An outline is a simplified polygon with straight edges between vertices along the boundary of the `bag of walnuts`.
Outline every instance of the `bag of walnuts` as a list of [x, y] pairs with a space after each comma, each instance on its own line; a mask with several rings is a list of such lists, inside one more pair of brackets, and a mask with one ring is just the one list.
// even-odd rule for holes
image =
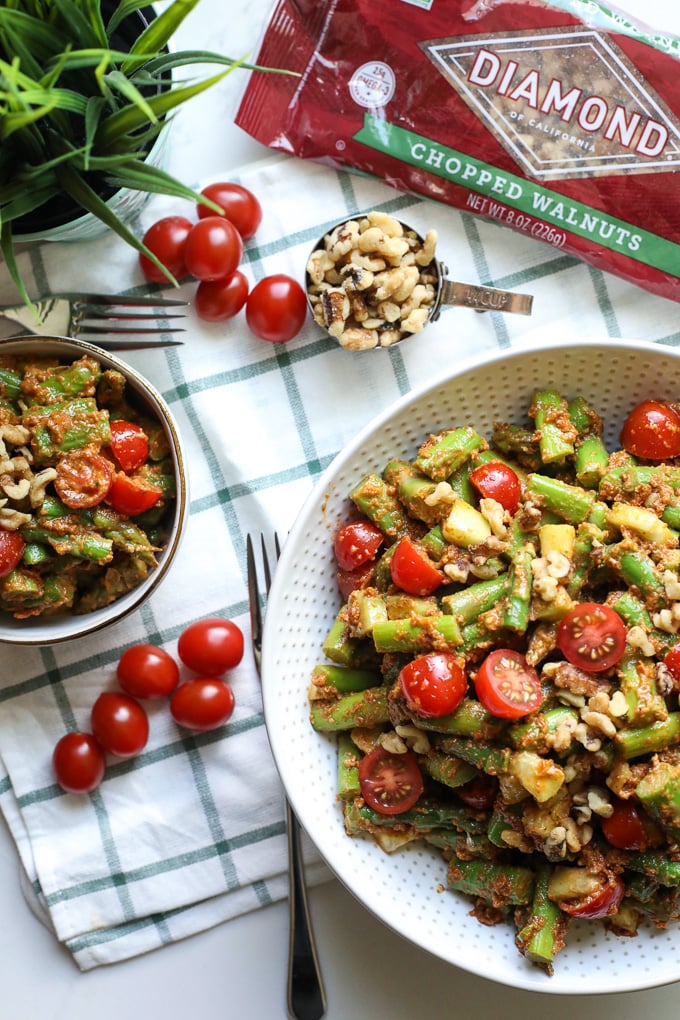
[[262, 65], [288, 67], [300, 76], [251, 73], [235, 122], [266, 146], [335, 166], [369, 173], [402, 190], [421, 194], [519, 230], [667, 298], [680, 301], [680, 206], [675, 189], [680, 161], [680, 39], [654, 34], [589, 0], [286, 0], [277, 0], [256, 61]]

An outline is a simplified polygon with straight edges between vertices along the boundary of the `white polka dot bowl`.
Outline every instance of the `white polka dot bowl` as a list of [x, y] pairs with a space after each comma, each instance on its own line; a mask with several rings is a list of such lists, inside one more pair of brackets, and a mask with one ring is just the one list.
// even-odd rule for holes
[[335, 737], [315, 732], [309, 722], [308, 688], [313, 667], [324, 660], [321, 645], [340, 606], [332, 544], [334, 533], [349, 515], [348, 493], [364, 474], [381, 470], [391, 458], [411, 459], [427, 434], [455, 424], [470, 424], [487, 437], [495, 421], [524, 422], [533, 392], [554, 387], [568, 397], [583, 395], [605, 419], [605, 440], [610, 450], [617, 449], [621, 424], [629, 410], [645, 397], [680, 398], [680, 355], [672, 349], [634, 341], [586, 340], [571, 344], [540, 344], [470, 361], [403, 397], [379, 415], [336, 458], [317, 483], [285, 542], [269, 599], [264, 638], [263, 688], [266, 723], [275, 760], [294, 810], [332, 871], [368, 910], [408, 940], [457, 967], [509, 986], [555, 994], [595, 994], [645, 989], [680, 980], [680, 925], [659, 929], [643, 924], [636, 938], [611, 935], [600, 922], [571, 921], [566, 947], [557, 954], [552, 977], [528, 961], [516, 949], [512, 925], [484, 926], [470, 915], [471, 899], [443, 889], [447, 874], [441, 855], [416, 842], [388, 856], [370, 838], [346, 836], [336, 795], [337, 751]]

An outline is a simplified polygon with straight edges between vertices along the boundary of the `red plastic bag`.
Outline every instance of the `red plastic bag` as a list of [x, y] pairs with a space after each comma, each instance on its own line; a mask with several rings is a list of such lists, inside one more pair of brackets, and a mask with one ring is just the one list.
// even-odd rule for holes
[[474, 4], [445, 0], [277, 0], [257, 60], [262, 65], [285, 67], [298, 72], [300, 77], [252, 73], [235, 122], [265, 145], [324, 163], [375, 175], [398, 189], [415, 192], [505, 224], [666, 297], [680, 302], [680, 205], [677, 187], [680, 152], [680, 42], [673, 38], [650, 38], [640, 27], [585, 0], [561, 0], [563, 7], [521, 0], [483, 0]]

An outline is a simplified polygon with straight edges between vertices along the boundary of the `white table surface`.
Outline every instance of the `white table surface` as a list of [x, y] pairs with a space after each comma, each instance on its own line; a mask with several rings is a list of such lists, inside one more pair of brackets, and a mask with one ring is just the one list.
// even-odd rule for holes
[[[288, 918], [286, 902], [262, 910], [135, 960], [81, 974], [53, 937], [31, 913], [20, 891], [17, 854], [5, 827], [0, 822], [0, 1020], [118, 1020], [144, 1016], [152, 1020], [277, 1020], [285, 1015]], [[311, 906], [327, 991], [329, 1020], [361, 1020], [389, 1016], [390, 1020], [478, 1018], [501, 1016], [506, 1020], [529, 1020], [547, 1014], [554, 1020], [600, 1020], [603, 1010], [622, 1020], [676, 1020], [680, 1003], [680, 986], [605, 997], [553, 996], [507, 989], [459, 971], [418, 949], [381, 925], [334, 879], [311, 891]], [[189, 184], [217, 175], [271, 154], [233, 125], [234, 109], [245, 79], [237, 72], [208, 94], [193, 101], [179, 115], [173, 130], [169, 170]], [[267, 20], [271, 0], [201, 0], [176, 41], [180, 47], [215, 49], [236, 57], [252, 52]], [[650, 25], [680, 34], [680, 7], [671, 0], [618, 0], [617, 5]]]

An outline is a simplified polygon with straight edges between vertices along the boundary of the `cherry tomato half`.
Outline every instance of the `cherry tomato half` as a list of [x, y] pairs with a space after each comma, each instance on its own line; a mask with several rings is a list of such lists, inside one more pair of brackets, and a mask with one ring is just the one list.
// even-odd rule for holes
[[491, 809], [498, 793], [499, 785], [498, 780], [493, 776], [485, 774], [480, 774], [461, 786], [455, 788], [455, 792], [459, 799], [471, 809], [481, 811], [487, 811]]
[[149, 720], [143, 707], [133, 698], [128, 695], [115, 692], [104, 692], [96, 699], [91, 712], [91, 724], [94, 737], [103, 749], [120, 758], [129, 758], [139, 753], [147, 743], [149, 732]]
[[612, 876], [600, 888], [590, 895], [573, 900], [560, 901], [560, 909], [571, 916], [589, 919], [600, 919], [616, 912], [624, 894], [624, 883], [618, 876]]
[[377, 746], [360, 760], [358, 768], [359, 781], [362, 796], [368, 806], [381, 814], [390, 815], [399, 814], [412, 808], [418, 800], [424, 789], [423, 779], [416, 756], [410, 751], [400, 754], [391, 753], [381, 746]]
[[66, 792], [80, 794], [89, 793], [99, 785], [105, 773], [106, 761], [104, 751], [91, 734], [79, 732], [71, 732], [62, 737], [55, 746], [52, 761], [54, 773], [58, 783]]
[[540, 681], [536, 672], [527, 662], [524, 656], [515, 650], [507, 649], [494, 649], [484, 660], [479, 667], [474, 683], [478, 699], [491, 715], [502, 718], [520, 718], [533, 712], [540, 706], [542, 699], [542, 691]]
[[470, 481], [484, 498], [494, 499], [506, 510], [513, 514], [517, 511], [521, 495], [521, 485], [519, 477], [513, 469], [501, 461], [491, 461], [480, 465], [473, 470], [469, 476]]
[[664, 659], [664, 664], [671, 672], [675, 681], [680, 682], [680, 643], [673, 646], [667, 653]]
[[25, 547], [25, 543], [17, 531], [0, 528], [0, 578], [4, 577], [17, 567], [22, 558]]
[[353, 570], [338, 570], [336, 574], [336, 578], [338, 589], [344, 601], [346, 601], [352, 591], [365, 587], [369, 584], [372, 578], [375, 564], [371, 561], [367, 562]]
[[191, 623], [180, 635], [177, 648], [180, 659], [188, 668], [207, 676], [217, 677], [240, 664], [244, 651], [244, 637], [239, 627], [230, 620], [214, 617], [210, 617]]
[[149, 453], [149, 441], [145, 432], [138, 424], [124, 420], [117, 419], [110, 422], [111, 437], [111, 450], [117, 462], [126, 473], [137, 470], [147, 460]]
[[271, 342], [285, 342], [296, 336], [302, 328], [307, 314], [308, 306], [305, 292], [297, 281], [284, 274], [275, 274], [260, 280], [251, 291], [246, 303], [246, 321], [251, 331], [259, 338]]
[[[182, 279], [187, 273], [184, 257], [184, 249], [186, 240], [193, 225], [188, 219], [178, 216], [170, 216], [161, 219], [152, 225], [143, 236], [143, 244], [165, 265], [176, 280]], [[153, 282], [168, 283], [168, 277], [145, 255], [140, 252], [139, 259], [140, 267], [146, 279]]]
[[117, 512], [127, 516], [135, 516], [149, 509], [157, 503], [162, 495], [162, 489], [141, 476], [128, 475], [123, 472], [116, 472], [113, 477], [107, 496], [107, 501]]
[[198, 677], [187, 681], [179, 686], [171, 697], [170, 706], [171, 714], [177, 724], [187, 729], [198, 731], [207, 731], [222, 725], [229, 719], [233, 711], [235, 702], [233, 691], [229, 685], [223, 681], [212, 677]]
[[635, 456], [650, 460], [662, 460], [680, 456], [680, 415], [674, 406], [664, 402], [650, 399], [643, 401], [632, 410], [624, 422], [620, 437], [623, 448]]
[[117, 666], [117, 679], [122, 689], [134, 698], [153, 699], [165, 697], [172, 693], [178, 685], [180, 677], [179, 668], [176, 661], [163, 649], [148, 642], [131, 646], [122, 653]]
[[613, 809], [611, 816], [601, 818], [601, 830], [608, 843], [619, 849], [641, 851], [648, 850], [651, 841], [650, 836], [644, 824], [641, 809], [632, 799], [624, 800], [612, 797], [611, 802]]
[[199, 220], [192, 228], [186, 240], [184, 251], [184, 256], [187, 269], [195, 278], [204, 281], [220, 280], [232, 275], [237, 269], [241, 260], [243, 249], [241, 237], [236, 228], [231, 222], [223, 217], [212, 215]]
[[223, 280], [201, 281], [198, 286], [194, 298], [194, 305], [197, 315], [204, 321], [215, 322], [224, 321], [236, 315], [245, 304], [248, 296], [249, 284], [245, 275], [237, 269], [232, 275]]
[[85, 447], [62, 455], [57, 462], [54, 483], [55, 490], [64, 504], [73, 509], [84, 509], [92, 507], [102, 502], [109, 492], [114, 473], [113, 465], [104, 455]]
[[[238, 184], [229, 182], [219, 182], [208, 185], [202, 189], [201, 194], [218, 204], [224, 211], [223, 215], [235, 226], [244, 241], [251, 238], [255, 233], [262, 219], [262, 209], [260, 203], [253, 193], [246, 188]], [[197, 209], [199, 218], [218, 215], [203, 204], [198, 204]]]
[[390, 561], [391, 576], [395, 585], [407, 593], [418, 596], [426, 596], [431, 594], [443, 583], [444, 575], [438, 570], [425, 551], [418, 547], [408, 536], [403, 536], [395, 546]]
[[384, 540], [384, 535], [377, 526], [366, 520], [356, 520], [343, 525], [337, 533], [334, 542], [334, 550], [337, 562], [341, 570], [352, 570], [373, 559]]
[[423, 655], [417, 657], [406, 664], [400, 672], [398, 678], [401, 689], [408, 705], [411, 710], [424, 717], [438, 717], [452, 713], [460, 703], [467, 691], [467, 679], [459, 658], [453, 653], [442, 652]]
[[600, 672], [609, 668], [619, 661], [625, 649], [626, 639], [626, 628], [621, 618], [611, 607], [597, 603], [580, 603], [560, 620], [557, 628], [556, 639], [558, 647], [568, 661], [582, 670], [589, 672]]

